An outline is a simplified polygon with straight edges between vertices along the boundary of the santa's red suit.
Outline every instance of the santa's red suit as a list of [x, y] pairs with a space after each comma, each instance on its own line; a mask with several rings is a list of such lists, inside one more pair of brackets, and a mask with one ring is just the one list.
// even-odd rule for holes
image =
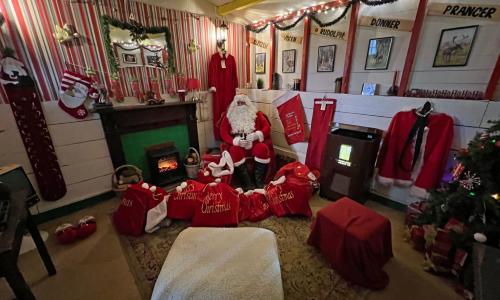
[[[246, 157], [253, 157], [256, 163], [256, 174], [259, 168], [264, 168], [267, 172], [267, 166], [271, 160], [271, 156], [272, 142], [270, 136], [270, 131], [271, 127], [266, 115], [259, 111], [246, 95], [241, 94], [235, 96], [228, 109], [226, 116], [223, 117], [220, 127], [220, 135], [223, 142], [225, 142], [234, 163], [235, 169], [239, 172], [240, 166], [244, 166]], [[261, 186], [261, 182], [262, 178], [256, 178], [263, 174], [257, 174], [255, 179], [257, 186]]]
[[387, 184], [394, 183], [405, 186], [410, 186], [413, 184], [411, 191], [413, 195], [425, 198], [428, 190], [436, 187], [439, 183], [443, 174], [447, 161], [453, 138], [453, 119], [449, 116], [442, 113], [429, 115], [426, 122], [418, 156], [413, 160], [416, 153], [415, 146], [415, 137], [409, 146], [405, 146], [411, 130], [417, 119], [416, 110], [399, 112], [394, 116], [387, 132], [381, 149], [378, 158], [378, 181], [383, 184]]
[[229, 54], [224, 54], [220, 52], [213, 54], [209, 63], [208, 76], [208, 86], [214, 91], [213, 98], [213, 117], [215, 138], [219, 140], [219, 130], [218, 123], [222, 115], [227, 109], [236, 94], [236, 89], [238, 86], [237, 70], [235, 60], [233, 56]]

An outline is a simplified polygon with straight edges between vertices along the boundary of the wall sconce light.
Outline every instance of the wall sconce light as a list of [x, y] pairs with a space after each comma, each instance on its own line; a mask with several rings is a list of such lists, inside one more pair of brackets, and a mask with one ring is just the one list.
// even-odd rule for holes
[[217, 34], [216, 32], [217, 40], [217, 46], [222, 49], [225, 49], [225, 43], [227, 40], [228, 27], [225, 23], [224, 20], [223, 22], [217, 29]]

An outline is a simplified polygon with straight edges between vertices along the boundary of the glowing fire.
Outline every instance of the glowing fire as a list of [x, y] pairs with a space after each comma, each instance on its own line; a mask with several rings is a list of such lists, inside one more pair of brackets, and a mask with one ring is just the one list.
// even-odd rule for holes
[[162, 158], [158, 160], [158, 168], [160, 173], [162, 173], [177, 169], [178, 165], [178, 163], [176, 159], [170, 158], [166, 157], [168, 158]]

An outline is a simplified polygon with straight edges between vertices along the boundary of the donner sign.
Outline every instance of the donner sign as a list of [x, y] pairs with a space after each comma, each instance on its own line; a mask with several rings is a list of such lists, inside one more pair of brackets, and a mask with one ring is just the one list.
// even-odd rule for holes
[[359, 18], [359, 25], [364, 26], [382, 28], [401, 31], [411, 31], [413, 26], [414, 21], [410, 20], [400, 19], [396, 19], [380, 18], [369, 16], [363, 16]]
[[453, 17], [461, 17], [479, 19], [500, 21], [500, 6], [496, 5], [467, 4], [465, 3], [431, 3], [428, 14], [433, 15]]

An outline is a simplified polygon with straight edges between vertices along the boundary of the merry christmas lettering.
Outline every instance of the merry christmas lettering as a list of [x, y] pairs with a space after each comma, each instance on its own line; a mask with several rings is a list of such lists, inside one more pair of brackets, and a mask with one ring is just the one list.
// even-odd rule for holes
[[226, 203], [210, 204], [204, 202], [201, 206], [201, 212], [204, 214], [210, 214], [226, 212], [231, 210], [231, 206], [229, 202]]
[[196, 200], [198, 193], [199, 192], [194, 192], [195, 187], [193, 186], [195, 185], [188, 185], [182, 192], [174, 193], [173, 196], [172, 200]]
[[294, 195], [293, 191], [290, 191], [286, 193], [283, 193], [280, 188], [278, 191], [274, 192], [269, 194], [269, 201], [273, 204], [278, 204], [289, 200], [294, 199]]
[[128, 207], [132, 207], [133, 201], [131, 199], [123, 198], [121, 202], [122, 205]]
[[457, 4], [449, 3], [431, 3], [428, 14], [433, 15], [455, 17], [478, 18], [492, 20], [500, 20], [500, 14], [498, 13], [500, 6], [494, 5], [484, 5], [476, 4], [470, 5], [462, 3], [455, 3]]
[[313, 26], [311, 33], [322, 36], [331, 38], [344, 40], [347, 32], [343, 31], [334, 30], [326, 28], [322, 28], [318, 26]]

